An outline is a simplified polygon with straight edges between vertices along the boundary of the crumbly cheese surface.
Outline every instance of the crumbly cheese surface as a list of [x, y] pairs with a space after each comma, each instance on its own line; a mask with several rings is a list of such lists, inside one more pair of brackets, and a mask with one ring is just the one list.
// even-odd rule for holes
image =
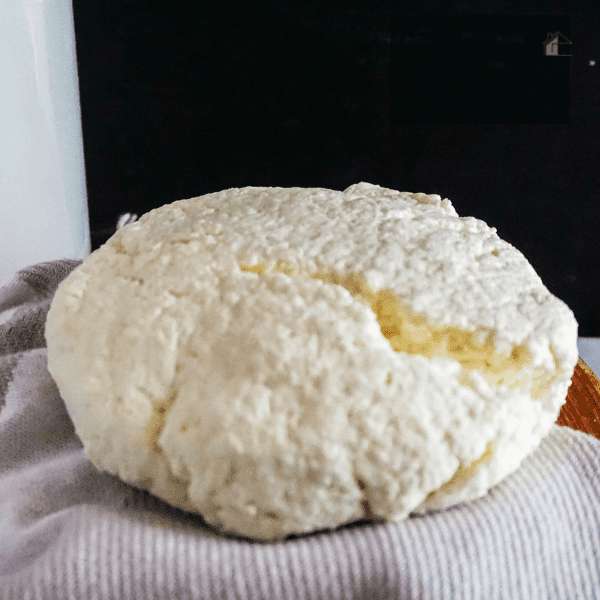
[[184, 510], [197, 512], [220, 531], [265, 541], [336, 526], [366, 517], [392, 521], [480, 497], [514, 470], [550, 430], [564, 402], [577, 359], [577, 324], [571, 309], [549, 292], [524, 256], [479, 219], [458, 216], [450, 201], [436, 195], [410, 194], [360, 182], [343, 192], [317, 188], [237, 188], [164, 205], [121, 229], [68, 276], [57, 289], [47, 320], [48, 364], [90, 459], [98, 466]]

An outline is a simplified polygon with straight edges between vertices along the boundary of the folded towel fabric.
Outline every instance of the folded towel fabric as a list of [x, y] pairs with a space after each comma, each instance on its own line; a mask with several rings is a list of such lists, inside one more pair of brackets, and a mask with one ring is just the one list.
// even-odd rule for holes
[[45, 318], [58, 283], [82, 261], [66, 260], [37, 264], [20, 271], [0, 291], [0, 600], [57, 600], [306, 599], [559, 600], [600, 598], [600, 439], [558, 425], [516, 472], [477, 501], [395, 524], [358, 524], [266, 545], [222, 536], [209, 528], [199, 516], [181, 512], [95, 468], [86, 457], [57, 389], [47, 370], [44, 331]]

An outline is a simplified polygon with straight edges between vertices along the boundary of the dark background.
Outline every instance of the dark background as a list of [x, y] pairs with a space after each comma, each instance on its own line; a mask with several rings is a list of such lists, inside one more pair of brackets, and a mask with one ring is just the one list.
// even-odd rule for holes
[[[434, 193], [451, 199], [459, 215], [480, 217], [525, 254], [552, 293], [564, 300], [575, 312], [581, 336], [600, 336], [598, 228], [600, 224], [600, 18], [592, 11], [563, 2], [507, 2], [501, 14], [525, 19], [511, 25], [481, 6], [471, 12], [464, 2], [429, 1], [425, 15], [414, 2], [324, 4], [310, 1], [283, 1], [242, 12], [225, 2], [207, 9], [199, 2], [73, 0], [89, 207], [93, 251], [108, 239], [121, 213], [142, 213], [167, 203], [233, 187], [250, 185], [320, 187], [342, 190], [361, 180], [404, 191]], [[570, 57], [543, 57], [542, 48], [550, 21], [532, 23], [532, 16], [558, 17], [559, 31], [571, 41]], [[521, 55], [514, 26], [523, 30], [525, 54], [537, 43], [537, 58]], [[468, 20], [470, 12], [500, 20], [484, 26]], [[484, 52], [487, 61], [472, 72], [468, 59]], [[420, 31], [424, 18], [436, 16], [436, 25]], [[470, 66], [458, 67], [453, 57], [461, 56]], [[458, 36], [456, 18], [465, 18]]]
[[[570, 124], [570, 15], [405, 15], [391, 17], [391, 121], [395, 124], [427, 123], [494, 124]], [[559, 31], [557, 48], [559, 58], [549, 58], [544, 51], [547, 41], [557, 36]]]

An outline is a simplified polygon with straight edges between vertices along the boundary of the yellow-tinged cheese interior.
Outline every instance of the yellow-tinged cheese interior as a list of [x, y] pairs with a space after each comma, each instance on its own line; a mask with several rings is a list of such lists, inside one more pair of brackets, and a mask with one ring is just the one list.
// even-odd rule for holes
[[490, 441], [486, 446], [486, 449], [480, 457], [470, 463], [460, 465], [453, 475], [452, 478], [447, 481], [438, 489], [429, 493], [426, 499], [430, 499], [440, 493], [449, 492], [463, 484], [475, 475], [480, 466], [489, 463], [493, 456], [495, 449], [495, 445], [494, 441]]
[[482, 330], [473, 332], [446, 325], [436, 325], [429, 323], [425, 317], [417, 314], [405, 304], [389, 289], [374, 291], [368, 285], [364, 276], [355, 273], [341, 274], [332, 270], [311, 272], [294, 268], [283, 260], [272, 264], [265, 262], [254, 265], [240, 264], [240, 270], [261, 275], [276, 272], [292, 276], [303, 276], [321, 280], [330, 284], [341, 285], [363, 304], [370, 306], [376, 315], [382, 333], [395, 351], [432, 357], [449, 358], [458, 361], [464, 369], [459, 383], [469, 386], [467, 372], [475, 369], [492, 385], [505, 385], [510, 389], [524, 389], [535, 399], [544, 396], [555, 375], [542, 368], [525, 369], [531, 362], [532, 356], [526, 345], [515, 345], [510, 353], [500, 353], [496, 351], [493, 340], [493, 332]]
[[158, 439], [164, 427], [166, 414], [169, 409], [176, 399], [178, 394], [177, 389], [171, 389], [165, 397], [154, 403], [152, 416], [146, 427], [146, 432], [150, 446], [155, 453], [161, 454], [162, 450], [158, 442]]

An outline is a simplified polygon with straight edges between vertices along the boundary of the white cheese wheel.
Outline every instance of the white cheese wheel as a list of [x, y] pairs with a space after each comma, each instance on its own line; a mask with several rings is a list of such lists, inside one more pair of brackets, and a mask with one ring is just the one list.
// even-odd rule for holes
[[411, 194], [360, 182], [343, 192], [317, 188], [235, 188], [162, 206], [121, 229], [60, 283], [47, 318], [48, 367], [66, 404], [87, 455], [96, 466], [183, 509], [198, 513], [219, 531], [264, 541], [334, 527], [365, 518], [390, 521], [476, 499], [515, 470], [550, 430], [563, 406], [577, 360], [577, 324], [571, 309], [549, 292], [524, 256], [479, 219], [458, 216], [450, 201], [435, 195]]

